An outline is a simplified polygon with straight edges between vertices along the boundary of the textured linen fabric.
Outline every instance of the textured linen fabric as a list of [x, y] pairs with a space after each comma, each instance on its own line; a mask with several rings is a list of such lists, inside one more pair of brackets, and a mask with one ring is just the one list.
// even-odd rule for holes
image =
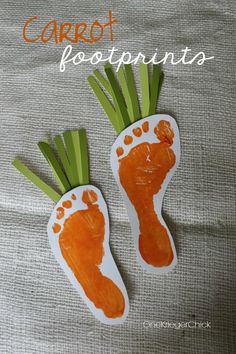
[[[1, 120], [0, 165], [0, 353], [26, 354], [123, 353], [223, 353], [235, 353], [235, 245], [235, 101], [235, 0], [198, 1], [194, 0], [126, 1], [56, 0], [10, 1], [0, 0], [1, 27], [0, 46], [1, 79], [0, 84]], [[161, 52], [170, 51], [178, 53], [187, 46], [195, 53], [202, 51], [216, 58], [202, 65], [164, 65], [165, 80], [157, 112], [169, 113], [176, 118], [180, 129], [182, 153], [180, 165], [166, 192], [163, 211], [165, 219], [173, 235], [178, 254], [178, 266], [170, 274], [159, 276], [146, 273], [137, 263], [126, 210], [110, 169], [109, 162], [110, 149], [116, 136], [100, 105], [87, 84], [87, 77], [94, 68], [90, 65], [68, 66], [63, 74], [59, 72], [59, 61], [65, 44], [26, 44], [21, 37], [22, 28], [27, 18], [37, 15], [40, 27], [51, 19], [76, 21], [106, 20], [109, 8], [120, 22], [114, 28], [114, 43], [110, 42], [108, 37], [93, 46], [83, 45], [74, 46], [75, 51], [83, 50], [88, 54], [116, 46], [120, 51], [143, 52], [149, 57], [158, 47]], [[82, 127], [87, 129], [89, 142], [91, 182], [101, 189], [109, 206], [111, 225], [110, 246], [127, 288], [130, 300], [130, 312], [126, 322], [120, 326], [105, 326], [94, 318], [71, 285], [53, 257], [48, 242], [46, 228], [53, 204], [10, 165], [14, 157], [20, 157], [48, 182], [53, 184], [50, 170], [37, 148], [36, 142], [67, 130]], [[145, 328], [144, 324], [161, 321], [184, 322], [191, 321], [211, 321], [211, 328], [201, 329]]]

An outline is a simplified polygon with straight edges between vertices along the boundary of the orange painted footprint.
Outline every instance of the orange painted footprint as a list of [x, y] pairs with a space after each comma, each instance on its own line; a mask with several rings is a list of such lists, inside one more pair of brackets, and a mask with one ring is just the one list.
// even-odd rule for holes
[[50, 244], [54, 255], [64, 272], [96, 318], [106, 324], [119, 324], [124, 322], [128, 314], [129, 308], [129, 301], [125, 286], [110, 251], [109, 242], [109, 222], [107, 206], [100, 190], [89, 184], [89, 179], [87, 145], [86, 135], [84, 130], [64, 132], [65, 147], [60, 136], [54, 137], [59, 156], [64, 169], [59, 164], [48, 142], [40, 142], [39, 147], [49, 163], [59, 184], [63, 195], [59, 194], [31, 171], [19, 159], [13, 162], [14, 166], [26, 177], [49, 196], [56, 204], [50, 217], [47, 229]]
[[178, 166], [180, 154], [180, 144], [178, 128], [174, 119], [167, 115], [153, 115], [136, 122], [121, 132], [112, 148], [111, 155], [111, 164], [114, 175], [123, 195], [127, 208], [130, 220], [136, 248], [138, 259], [142, 266], [146, 269], [153, 272], [161, 273], [169, 271], [174, 268], [177, 263], [177, 259], [176, 252], [173, 240], [169, 230], [162, 217], [161, 211], [163, 197], [168, 184]]
[[48, 224], [48, 234], [51, 247], [56, 258], [62, 268], [69, 278], [71, 282], [85, 300], [87, 305], [99, 320], [105, 323], [118, 322], [126, 317], [128, 309], [127, 310], [128, 299], [124, 285], [110, 252], [109, 243], [109, 227], [108, 214], [106, 204], [99, 190], [91, 185], [87, 185], [78, 187], [64, 195], [55, 207]]

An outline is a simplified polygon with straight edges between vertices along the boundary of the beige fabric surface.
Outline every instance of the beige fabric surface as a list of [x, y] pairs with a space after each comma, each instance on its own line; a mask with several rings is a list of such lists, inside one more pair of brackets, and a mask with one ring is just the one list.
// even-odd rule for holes
[[[0, 96], [1, 110], [0, 171], [0, 353], [10, 354], [139, 353], [181, 353], [214, 353], [223, 354], [235, 352], [235, 253], [236, 249], [235, 220], [235, 60], [235, 1], [156, 0], [144, 1], [83, 1], [63, 0], [53, 1], [33, 0], [12, 1], [0, 0], [1, 29], [0, 44], [0, 63], [1, 67]], [[216, 58], [202, 65], [164, 65], [165, 81], [157, 111], [169, 113], [176, 118], [180, 129], [182, 151], [181, 164], [166, 193], [164, 204], [164, 216], [176, 243], [179, 262], [175, 270], [165, 276], [156, 276], [143, 271], [136, 261], [127, 214], [109, 165], [110, 149], [115, 139], [115, 134], [103, 111], [87, 85], [87, 76], [95, 69], [91, 65], [69, 66], [63, 74], [59, 72], [59, 63], [64, 45], [46, 44], [28, 45], [21, 40], [22, 25], [29, 16], [38, 15], [40, 26], [52, 19], [76, 21], [106, 18], [109, 8], [120, 23], [114, 28], [114, 45], [122, 51], [143, 52], [149, 56], [156, 50], [178, 52], [187, 45], [195, 53], [203, 50]], [[89, 140], [91, 182], [101, 189], [109, 206], [111, 225], [110, 245], [128, 291], [131, 308], [127, 321], [122, 326], [114, 327], [105, 326], [95, 320], [68, 281], [52, 255], [47, 238], [46, 227], [53, 205], [44, 195], [25, 180], [11, 165], [12, 159], [18, 156], [49, 182], [53, 181], [48, 167], [36, 146], [38, 141], [69, 129], [82, 127], [87, 128]], [[170, 329], [144, 328], [143, 321], [187, 322], [191, 320], [211, 322], [211, 329]], [[102, 42], [94, 45], [74, 46], [91, 54], [96, 50], [104, 50], [112, 46], [107, 37]]]

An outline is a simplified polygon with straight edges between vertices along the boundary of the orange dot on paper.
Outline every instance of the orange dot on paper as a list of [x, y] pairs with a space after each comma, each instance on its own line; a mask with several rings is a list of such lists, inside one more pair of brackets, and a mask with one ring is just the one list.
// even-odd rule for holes
[[123, 155], [124, 151], [122, 147], [119, 147], [116, 149], [116, 153], [118, 157], [122, 155]]
[[58, 207], [56, 211], [56, 218], [59, 220], [63, 218], [64, 216], [64, 209], [62, 207]]
[[74, 200], [76, 200], [76, 195], [74, 194], [72, 194], [71, 198]]
[[61, 229], [61, 226], [59, 224], [55, 223], [52, 228], [54, 233], [58, 233]]
[[69, 200], [65, 201], [62, 203], [62, 204], [64, 208], [68, 208], [67, 209], [72, 207], [72, 202]]
[[131, 137], [132, 136], [126, 135], [124, 139], [124, 143], [127, 145], [131, 144], [133, 142], [133, 138]]
[[141, 128], [138, 127], [133, 129], [133, 133], [136, 137], [140, 137], [142, 135], [142, 131]]
[[87, 190], [83, 192], [82, 199], [83, 202], [88, 205], [93, 204], [97, 201], [98, 198], [96, 192], [92, 190]]
[[148, 123], [147, 121], [143, 123], [142, 126], [144, 132], [148, 132], [149, 130], [149, 121]]

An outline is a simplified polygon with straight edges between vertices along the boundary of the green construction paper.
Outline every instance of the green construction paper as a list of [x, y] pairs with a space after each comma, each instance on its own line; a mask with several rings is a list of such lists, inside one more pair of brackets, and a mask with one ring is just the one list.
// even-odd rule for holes
[[77, 170], [79, 178], [79, 183], [80, 185], [84, 185], [89, 184], [89, 176], [88, 155], [88, 151], [87, 142], [86, 131], [85, 129], [81, 129], [74, 133], [73, 135], [73, 140], [74, 146], [76, 153], [76, 162]]
[[118, 120], [120, 131], [121, 131], [125, 128], [130, 125], [130, 121], [125, 102], [117, 81], [110, 65], [105, 65], [105, 70], [108, 80], [109, 80], [112, 91], [112, 95], [116, 112], [117, 112], [119, 118]]
[[150, 88], [150, 99], [149, 114], [147, 115], [151, 115], [155, 114], [156, 110], [158, 95], [158, 91], [160, 79], [160, 66], [156, 64], [154, 64], [153, 66], [152, 79], [151, 77]]
[[88, 79], [88, 81], [94, 93], [95, 94], [104, 110], [113, 126], [116, 132], [119, 133], [123, 129], [120, 129], [118, 121], [117, 114], [113, 106], [93, 76], [89, 76]]
[[143, 118], [148, 116], [149, 114], [150, 99], [149, 86], [149, 82], [148, 65], [146, 64], [141, 63], [139, 66], [140, 78], [141, 89], [142, 97], [142, 116]]
[[100, 82], [110, 95], [112, 95], [112, 92], [109, 81], [105, 79], [103, 75], [102, 75], [97, 69], [93, 71], [94, 74], [98, 81]]
[[70, 165], [71, 169], [71, 175], [72, 179], [71, 183], [72, 187], [75, 187], [79, 185], [79, 176], [77, 167], [76, 162], [76, 153], [73, 141], [73, 136], [76, 134], [75, 131], [67, 131], [63, 133], [64, 140]]
[[61, 196], [59, 193], [58, 193], [52, 188], [44, 182], [18, 159], [17, 159], [12, 162], [12, 163], [15, 168], [28, 179], [37, 187], [47, 195], [50, 199], [56, 203], [60, 200]]
[[158, 91], [157, 104], [159, 99], [160, 94], [164, 79], [164, 74], [165, 73], [161, 72], [160, 77]]
[[125, 68], [126, 78], [128, 86], [129, 93], [131, 101], [132, 109], [132, 113], [133, 118], [132, 122], [136, 120], [140, 119], [141, 115], [139, 107], [139, 103], [138, 99], [134, 77], [131, 64], [125, 64], [124, 66]]
[[54, 142], [56, 146], [57, 150], [59, 156], [64, 169], [67, 177], [71, 185], [73, 184], [73, 177], [70, 164], [68, 158], [66, 150], [64, 145], [63, 140], [60, 135], [58, 135], [54, 137]]
[[132, 103], [128, 87], [127, 81], [125, 75], [124, 69], [121, 66], [117, 74], [121, 88], [126, 104], [128, 113], [130, 118], [130, 121], [134, 122], [134, 116], [132, 107]]
[[60, 189], [63, 194], [67, 192], [67, 191], [71, 189], [71, 186], [59, 163], [56, 158], [53, 151], [48, 142], [41, 141], [38, 144], [40, 150], [49, 164], [53, 172]]

